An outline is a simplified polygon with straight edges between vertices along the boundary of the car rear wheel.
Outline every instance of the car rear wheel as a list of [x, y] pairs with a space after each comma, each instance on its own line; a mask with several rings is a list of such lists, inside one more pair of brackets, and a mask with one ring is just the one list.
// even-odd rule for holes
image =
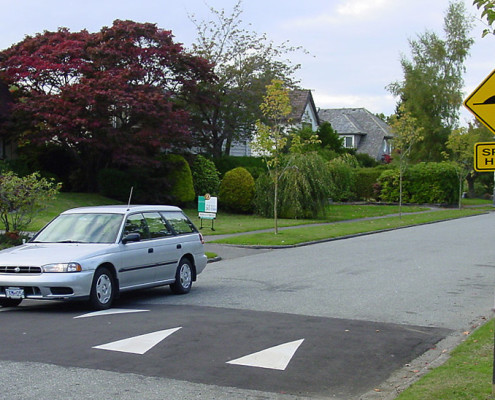
[[90, 303], [93, 308], [97, 310], [104, 310], [110, 308], [114, 299], [115, 289], [114, 281], [112, 273], [105, 267], [100, 267], [102, 268], [97, 269], [94, 276], [90, 296]]
[[170, 285], [171, 290], [176, 294], [184, 294], [188, 293], [191, 289], [192, 285], [192, 280], [193, 272], [192, 268], [191, 263], [188, 259], [182, 259], [179, 263], [176, 273], [176, 277], [175, 283]]
[[15, 307], [19, 305], [22, 301], [22, 299], [3, 298], [1, 298], [0, 301], [0, 306], [3, 307]]

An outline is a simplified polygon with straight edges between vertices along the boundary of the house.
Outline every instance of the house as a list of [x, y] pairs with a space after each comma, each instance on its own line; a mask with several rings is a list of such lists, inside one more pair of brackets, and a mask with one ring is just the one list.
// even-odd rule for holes
[[[319, 125], [319, 119], [317, 110], [310, 90], [300, 89], [289, 91], [289, 95], [292, 108], [290, 115], [288, 117], [288, 125], [295, 128], [301, 128], [305, 126], [311, 127], [313, 131], [316, 131]], [[229, 152], [231, 156], [253, 156], [249, 142], [246, 140], [241, 142], [234, 141]]]
[[388, 125], [382, 120], [364, 108], [342, 108], [340, 109], [323, 109], [319, 110], [318, 115], [321, 122], [325, 121], [330, 123], [332, 127], [343, 139], [345, 148], [355, 148], [357, 153], [365, 153], [377, 160], [381, 161], [385, 155], [390, 155], [392, 150], [391, 143], [393, 136]]

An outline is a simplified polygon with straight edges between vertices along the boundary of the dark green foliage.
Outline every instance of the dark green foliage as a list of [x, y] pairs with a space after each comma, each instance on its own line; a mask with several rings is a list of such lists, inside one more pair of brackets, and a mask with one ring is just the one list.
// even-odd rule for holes
[[[403, 176], [403, 202], [426, 204], [456, 204], [458, 200], [458, 179], [455, 167], [450, 163], [443, 162], [439, 163], [420, 163], [410, 167]], [[399, 199], [399, 170], [387, 170], [382, 173], [379, 179], [381, 190], [380, 197], [382, 201], [389, 202], [397, 202]]]
[[268, 173], [262, 173], [256, 180], [255, 184], [254, 207], [254, 212], [259, 215], [269, 218], [273, 218], [274, 214], [274, 208], [273, 204], [274, 200], [274, 185], [272, 180]]
[[280, 217], [296, 219], [299, 218], [316, 218], [323, 210], [328, 201], [331, 191], [331, 178], [325, 160], [315, 153], [308, 153], [304, 154], [294, 154], [289, 156], [287, 169], [282, 173], [279, 184]]
[[226, 172], [238, 167], [243, 167], [250, 172], [254, 179], [255, 179], [267, 170], [266, 165], [263, 158], [243, 156], [244, 157], [226, 156], [221, 157], [213, 159], [217, 169], [220, 173], [220, 177], [224, 176]]
[[98, 182], [99, 193], [107, 197], [124, 202], [128, 200], [131, 188], [137, 183], [132, 181], [130, 174], [119, 169], [107, 168], [99, 171], [97, 180]]
[[342, 158], [340, 157], [329, 162], [328, 161], [328, 166], [332, 184], [330, 195], [331, 199], [335, 201], [343, 201], [350, 200], [355, 196], [353, 195], [354, 181], [353, 166], [345, 160], [350, 157]]
[[318, 128], [317, 132], [318, 138], [321, 142], [321, 147], [327, 149], [335, 151], [338, 154], [343, 154], [346, 150], [343, 144], [342, 138], [338, 134], [332, 127], [329, 122], [325, 121]]
[[121, 170], [113, 168], [102, 169], [98, 174], [98, 188], [100, 194], [124, 203], [128, 202], [132, 190], [131, 204], [174, 204], [175, 200], [170, 193], [170, 182], [160, 169], [138, 168], [133, 168], [125, 170]]
[[375, 185], [383, 171], [383, 169], [373, 168], [359, 168], [354, 171], [354, 192], [356, 199], [361, 200], [370, 200], [376, 198]]
[[360, 166], [364, 168], [371, 168], [377, 166], [379, 163], [372, 157], [368, 154], [364, 153], [356, 153], [355, 156]]
[[200, 155], [198, 155], [192, 164], [191, 169], [193, 179], [194, 189], [198, 196], [203, 195], [208, 193], [216, 196], [218, 193], [220, 182], [219, 173], [213, 161], [210, 160]]
[[242, 167], [237, 167], [225, 174], [220, 184], [219, 201], [220, 206], [231, 211], [245, 213], [252, 211], [253, 207], [253, 203], [255, 182], [248, 170]]
[[184, 157], [180, 155], [170, 154], [163, 157], [164, 168], [166, 169], [167, 175], [171, 185], [170, 193], [176, 205], [185, 205], [195, 200], [195, 194], [192, 175], [189, 165]]

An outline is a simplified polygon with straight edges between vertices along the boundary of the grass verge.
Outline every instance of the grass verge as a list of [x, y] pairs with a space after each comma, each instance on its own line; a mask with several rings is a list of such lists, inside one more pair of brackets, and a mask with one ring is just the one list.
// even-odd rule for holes
[[461, 344], [452, 351], [449, 360], [442, 365], [434, 369], [400, 394], [396, 400], [443, 400], [447, 399], [453, 400], [477, 399], [482, 400], [495, 398], [492, 394], [492, 374], [494, 334], [494, 323], [492, 319], [475, 331]]
[[[278, 227], [285, 227], [312, 224], [344, 221], [368, 217], [374, 217], [390, 215], [399, 213], [399, 207], [392, 205], [359, 205], [347, 204], [345, 205], [331, 205], [327, 206], [323, 215], [317, 219], [278, 219]], [[221, 211], [217, 215], [214, 225], [215, 231], [210, 231], [211, 221], [206, 221], [203, 223], [204, 233], [210, 235], [216, 235], [247, 232], [273, 228], [274, 222], [272, 218], [266, 218], [254, 215], [233, 214]], [[193, 209], [185, 209], [186, 213], [199, 228], [201, 224], [197, 211]], [[410, 213], [428, 210], [428, 208], [415, 206], [402, 206], [402, 213]]]
[[415, 214], [403, 215], [401, 218], [397, 216], [380, 219], [357, 221], [350, 223], [344, 223], [323, 225], [319, 225], [282, 230], [276, 236], [273, 231], [267, 232], [242, 235], [210, 241], [214, 243], [259, 246], [277, 246], [292, 245], [309, 242], [345, 236], [390, 229], [468, 216], [484, 213], [484, 210], [470, 209], [463, 209], [461, 210], [441, 210]]

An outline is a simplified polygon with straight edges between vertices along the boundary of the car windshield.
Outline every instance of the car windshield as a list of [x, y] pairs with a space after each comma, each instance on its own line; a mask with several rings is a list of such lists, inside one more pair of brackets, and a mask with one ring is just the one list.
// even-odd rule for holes
[[54, 242], [61, 243], [115, 243], [122, 222], [123, 216], [119, 214], [99, 213], [89, 213], [85, 214], [77, 213], [72, 214], [64, 214], [59, 216], [48, 225], [34, 238], [33, 242], [40, 243]]

